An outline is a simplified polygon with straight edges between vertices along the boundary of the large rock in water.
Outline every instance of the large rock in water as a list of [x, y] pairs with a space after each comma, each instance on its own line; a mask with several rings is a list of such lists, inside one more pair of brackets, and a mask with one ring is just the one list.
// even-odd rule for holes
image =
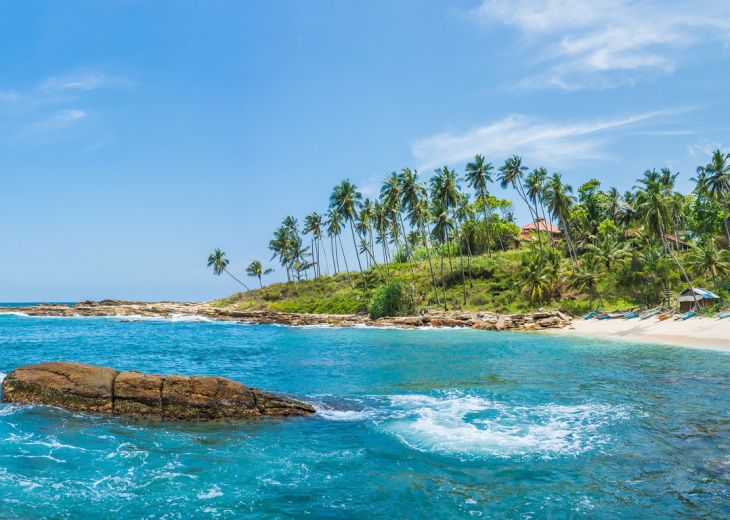
[[9, 373], [2, 382], [2, 403], [47, 404], [78, 411], [102, 412], [126, 415], [154, 417], [184, 420], [199, 420], [225, 418], [236, 418], [266, 415], [306, 415], [316, 412], [311, 405], [249, 387], [239, 382], [222, 377], [145, 374], [136, 371], [122, 372], [109, 368], [68, 362], [49, 362], [20, 367]]

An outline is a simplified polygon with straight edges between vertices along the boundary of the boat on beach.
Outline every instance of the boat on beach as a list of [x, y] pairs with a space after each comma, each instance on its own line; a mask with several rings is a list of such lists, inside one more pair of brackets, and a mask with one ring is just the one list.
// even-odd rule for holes
[[594, 310], [587, 314], [583, 315], [583, 319], [586, 320], [593, 318], [599, 312], [600, 306], [599, 304]]
[[720, 319], [722, 319], [730, 317], [730, 309], [726, 309], [726, 310], [720, 313], [719, 313], [717, 317]]
[[645, 308], [643, 309], [635, 310], [629, 313], [624, 317], [627, 319], [632, 319], [638, 317], [643, 313], [647, 311], [646, 310]]
[[613, 319], [624, 318], [634, 310], [633, 308], [625, 310], [620, 310], [608, 312], [596, 318], [600, 320], [607, 319]]
[[677, 311], [673, 309], [668, 312], [661, 314], [657, 316], [660, 321], [664, 321], [672, 317], [676, 312]]
[[650, 317], [654, 316], [658, 314], [662, 311], [662, 307], [658, 307], [640, 316], [640, 320], [644, 320]]

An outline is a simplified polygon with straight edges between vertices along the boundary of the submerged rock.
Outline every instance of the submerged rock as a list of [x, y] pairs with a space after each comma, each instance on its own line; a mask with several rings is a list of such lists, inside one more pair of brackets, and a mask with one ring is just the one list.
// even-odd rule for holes
[[49, 362], [20, 367], [9, 373], [2, 382], [2, 403], [47, 404], [73, 410], [184, 420], [200, 420], [224, 418], [237, 418], [264, 415], [307, 415], [316, 412], [311, 405], [249, 387], [239, 382], [222, 377], [145, 374], [137, 371], [119, 372], [111, 368], [65, 362]]

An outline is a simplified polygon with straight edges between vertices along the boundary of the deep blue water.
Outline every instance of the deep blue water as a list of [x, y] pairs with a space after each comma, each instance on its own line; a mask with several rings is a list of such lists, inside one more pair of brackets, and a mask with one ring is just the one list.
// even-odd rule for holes
[[730, 358], [727, 353], [584, 338], [461, 330], [391, 330], [302, 328], [165, 320], [124, 322], [116, 318], [40, 318], [0, 315], [0, 372], [40, 361], [66, 360], [160, 373], [219, 375], [313, 403], [321, 412], [311, 417], [203, 423], [180, 423], [76, 413], [45, 406], [0, 405], [0, 516], [4, 518], [468, 518], [730, 518]]

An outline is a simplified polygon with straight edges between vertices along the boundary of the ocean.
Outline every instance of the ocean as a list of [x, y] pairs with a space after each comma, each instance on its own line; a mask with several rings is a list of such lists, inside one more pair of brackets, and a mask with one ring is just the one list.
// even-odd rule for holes
[[513, 518], [518, 519], [615, 518], [730, 518], [730, 360], [729, 353], [571, 336], [441, 329], [410, 330], [252, 325], [195, 318], [153, 319], [131, 322], [112, 317], [47, 318], [0, 314], [0, 378], [17, 366], [47, 361], [72, 361], [154, 373], [222, 376], [314, 404], [319, 413], [309, 417], [183, 423], [73, 412], [46, 406], [0, 405], [0, 518], [316, 518]]

